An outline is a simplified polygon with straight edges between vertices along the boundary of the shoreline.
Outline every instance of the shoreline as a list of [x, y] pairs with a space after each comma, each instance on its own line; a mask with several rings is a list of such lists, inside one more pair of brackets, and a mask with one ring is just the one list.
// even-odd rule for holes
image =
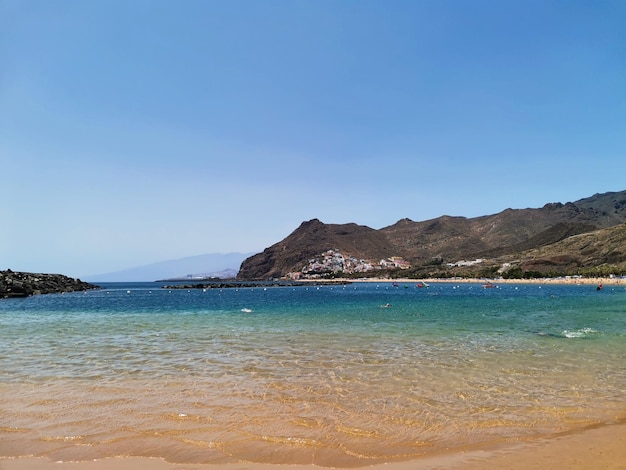
[[[495, 285], [500, 284], [543, 284], [566, 285], [592, 285], [597, 286], [601, 284], [604, 286], [622, 286], [626, 287], [626, 279], [616, 277], [614, 278], [545, 278], [523, 279], [485, 278], [423, 278], [419, 279], [405, 278], [390, 279], [388, 278], [370, 278], [352, 279], [351, 282], [384, 283], [415, 284], [420, 282], [433, 283], [448, 283], [465, 284], [469, 283], [478, 284], [483, 284], [490, 283]], [[338, 278], [337, 281], [350, 279]]]
[[[411, 460], [363, 466], [353, 468], [366, 468], [370, 470], [442, 470], [493, 470], [505, 468], [511, 470], [544, 469], [554, 469], [567, 468], [571, 470], [615, 469], [626, 469], [626, 448], [623, 444], [626, 440], [626, 419], [621, 419], [615, 422], [604, 424], [536, 440], [518, 441], [489, 448], [454, 451], [448, 453]], [[32, 457], [14, 458], [0, 457], [0, 469], [5, 470], [204, 470], [318, 470], [343, 467], [323, 467], [310, 464], [275, 464], [242, 462], [225, 464], [196, 464], [170, 463], [158, 458], [122, 456], [90, 461], [55, 462], [42, 457]]]

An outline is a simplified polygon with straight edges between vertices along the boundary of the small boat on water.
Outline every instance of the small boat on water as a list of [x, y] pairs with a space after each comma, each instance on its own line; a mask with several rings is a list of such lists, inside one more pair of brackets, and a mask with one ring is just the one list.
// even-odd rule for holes
[[484, 288], [495, 288], [496, 286], [490, 282], [488, 282], [484, 284], [481, 286]]
[[425, 282], [419, 281], [416, 285], [417, 288], [428, 288], [429, 286], [430, 285]]

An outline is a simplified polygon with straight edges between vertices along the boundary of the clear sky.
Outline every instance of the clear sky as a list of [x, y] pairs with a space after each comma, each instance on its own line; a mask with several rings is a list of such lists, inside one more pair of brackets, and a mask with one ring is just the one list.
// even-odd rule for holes
[[260, 251], [284, 238], [306, 220], [317, 218], [327, 223], [356, 223], [380, 229], [406, 217], [418, 221], [448, 215], [472, 217], [496, 213], [508, 208], [540, 207], [546, 203], [574, 201], [601, 192], [626, 190], [626, 2], [622, 0], [371, 0], [87, 0], [0, 0], [0, 163], [1, 195], [0, 268], [84, 276], [198, 254]]

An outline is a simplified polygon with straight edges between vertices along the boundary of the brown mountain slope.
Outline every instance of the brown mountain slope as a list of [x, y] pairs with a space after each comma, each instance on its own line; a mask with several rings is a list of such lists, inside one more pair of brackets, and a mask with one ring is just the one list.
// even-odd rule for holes
[[328, 250], [334, 249], [345, 255], [368, 260], [378, 260], [395, 256], [404, 258], [414, 267], [436, 265], [478, 258], [491, 258], [514, 254], [558, 242], [571, 236], [617, 225], [626, 221], [626, 191], [600, 194], [571, 203], [550, 203], [539, 209], [507, 209], [497, 214], [473, 218], [443, 216], [436, 219], [419, 222], [404, 219], [391, 226], [377, 230], [354, 224], [325, 224], [316, 219], [304, 223], [284, 240], [245, 260], [239, 273], [240, 278], [257, 278], [280, 277], [292, 272], [301, 270], [310, 258], [318, 256]]
[[626, 272], [626, 223], [610, 228], [572, 236], [559, 242], [524, 252], [514, 257], [508, 257], [508, 261], [514, 266], [518, 266], [523, 273], [529, 273], [550, 274], [554, 273], [561, 274], [605, 275]]
[[[564, 204], [548, 204], [540, 209], [508, 209], [498, 214], [469, 219], [461, 217], [444, 216], [430, 221], [420, 222], [401, 221], [392, 226], [381, 229], [386, 235], [390, 244], [400, 251], [399, 255], [403, 256], [414, 264], [422, 264], [435, 259], [450, 261], [499, 255], [528, 249], [539, 245], [553, 243], [562, 239], [569, 234], [582, 233], [606, 226], [614, 218], [598, 217], [592, 209], [584, 209], [572, 203]], [[626, 213], [621, 216], [621, 221], [626, 220]], [[562, 227], [556, 231], [555, 226]]]
[[339, 225], [322, 223], [317, 218], [303, 223], [284, 240], [245, 260], [237, 277], [247, 279], [280, 277], [291, 271], [296, 271], [302, 268], [303, 263], [309, 259], [331, 249], [339, 249], [356, 257], [367, 258], [385, 258], [393, 255], [393, 250], [385, 236], [380, 231], [352, 223]]

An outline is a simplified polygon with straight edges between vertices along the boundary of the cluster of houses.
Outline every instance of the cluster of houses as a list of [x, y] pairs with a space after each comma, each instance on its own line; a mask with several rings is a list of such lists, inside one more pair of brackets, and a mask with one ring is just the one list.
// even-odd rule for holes
[[396, 256], [381, 260], [377, 263], [369, 260], [359, 259], [352, 256], [346, 255], [337, 250], [327, 250], [318, 257], [309, 259], [301, 271], [289, 273], [288, 277], [295, 279], [309, 279], [322, 277], [331, 274], [347, 273], [351, 274], [356, 273], [363, 273], [375, 270], [390, 269], [408, 269], [412, 266], [401, 257]]

